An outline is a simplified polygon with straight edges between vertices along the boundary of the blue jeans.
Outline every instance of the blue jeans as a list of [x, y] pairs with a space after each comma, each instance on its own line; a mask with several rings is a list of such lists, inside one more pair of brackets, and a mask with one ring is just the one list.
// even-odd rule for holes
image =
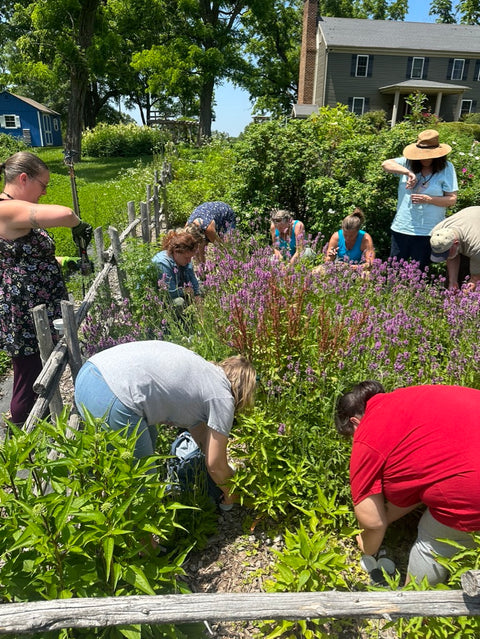
[[114, 430], [126, 429], [127, 434], [131, 436], [137, 428], [137, 440], [135, 448], [135, 457], [140, 458], [154, 454], [157, 437], [156, 426], [149, 426], [144, 418], [122, 403], [111, 390], [98, 369], [95, 365], [87, 361], [80, 370], [77, 376], [75, 384], [75, 403], [82, 417], [85, 418], [85, 411], [89, 412], [93, 417], [103, 419], [108, 426]]

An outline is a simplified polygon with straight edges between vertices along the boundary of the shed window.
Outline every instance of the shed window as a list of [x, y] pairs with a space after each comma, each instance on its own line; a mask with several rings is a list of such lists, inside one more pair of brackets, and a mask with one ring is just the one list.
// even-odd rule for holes
[[451, 75], [451, 80], [462, 80], [464, 71], [465, 61], [464, 59], [454, 59], [453, 61], [453, 65]]
[[412, 62], [411, 75], [410, 74], [411, 79], [422, 79], [423, 75], [424, 65], [425, 59], [420, 57], [414, 57]]
[[7, 114], [0, 116], [0, 127], [7, 129], [13, 129], [20, 128], [20, 118], [16, 115]]

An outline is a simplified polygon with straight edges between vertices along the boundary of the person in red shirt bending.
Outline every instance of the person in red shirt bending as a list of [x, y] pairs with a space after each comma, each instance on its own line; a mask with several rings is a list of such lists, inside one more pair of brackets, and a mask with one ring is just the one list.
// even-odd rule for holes
[[458, 549], [437, 539], [448, 539], [469, 547], [475, 547], [471, 532], [480, 531], [480, 390], [457, 386], [431, 385], [406, 387], [387, 393], [378, 381], [366, 381], [358, 384], [338, 400], [335, 418], [337, 430], [341, 435], [353, 437], [350, 465], [350, 484], [355, 513], [362, 532], [357, 538], [361, 551], [372, 556], [379, 550], [388, 525], [422, 504], [427, 507], [419, 523], [417, 539], [410, 551], [407, 580], [412, 577], [419, 583], [425, 576], [431, 585], [444, 582], [449, 572], [435, 560], [435, 554], [450, 558]]

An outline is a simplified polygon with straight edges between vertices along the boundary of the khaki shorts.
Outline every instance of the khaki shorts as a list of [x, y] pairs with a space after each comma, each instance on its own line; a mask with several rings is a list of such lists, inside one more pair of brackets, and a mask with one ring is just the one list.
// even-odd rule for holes
[[446, 558], [451, 557], [458, 552], [458, 548], [450, 544], [438, 541], [438, 539], [448, 539], [459, 543], [469, 548], [473, 548], [475, 544], [470, 533], [454, 529], [437, 521], [427, 509], [421, 518], [418, 527], [418, 536], [410, 552], [408, 567], [408, 574], [419, 583], [426, 576], [430, 585], [434, 585], [444, 582], [448, 575], [448, 571], [436, 561], [435, 556], [439, 555]]

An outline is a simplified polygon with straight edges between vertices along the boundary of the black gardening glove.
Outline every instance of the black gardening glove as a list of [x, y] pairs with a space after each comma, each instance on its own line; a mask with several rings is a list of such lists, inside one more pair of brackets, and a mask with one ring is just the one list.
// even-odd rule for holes
[[72, 228], [72, 234], [73, 240], [78, 248], [85, 251], [92, 238], [93, 234], [93, 229], [91, 225], [85, 222], [80, 221], [78, 225]]

